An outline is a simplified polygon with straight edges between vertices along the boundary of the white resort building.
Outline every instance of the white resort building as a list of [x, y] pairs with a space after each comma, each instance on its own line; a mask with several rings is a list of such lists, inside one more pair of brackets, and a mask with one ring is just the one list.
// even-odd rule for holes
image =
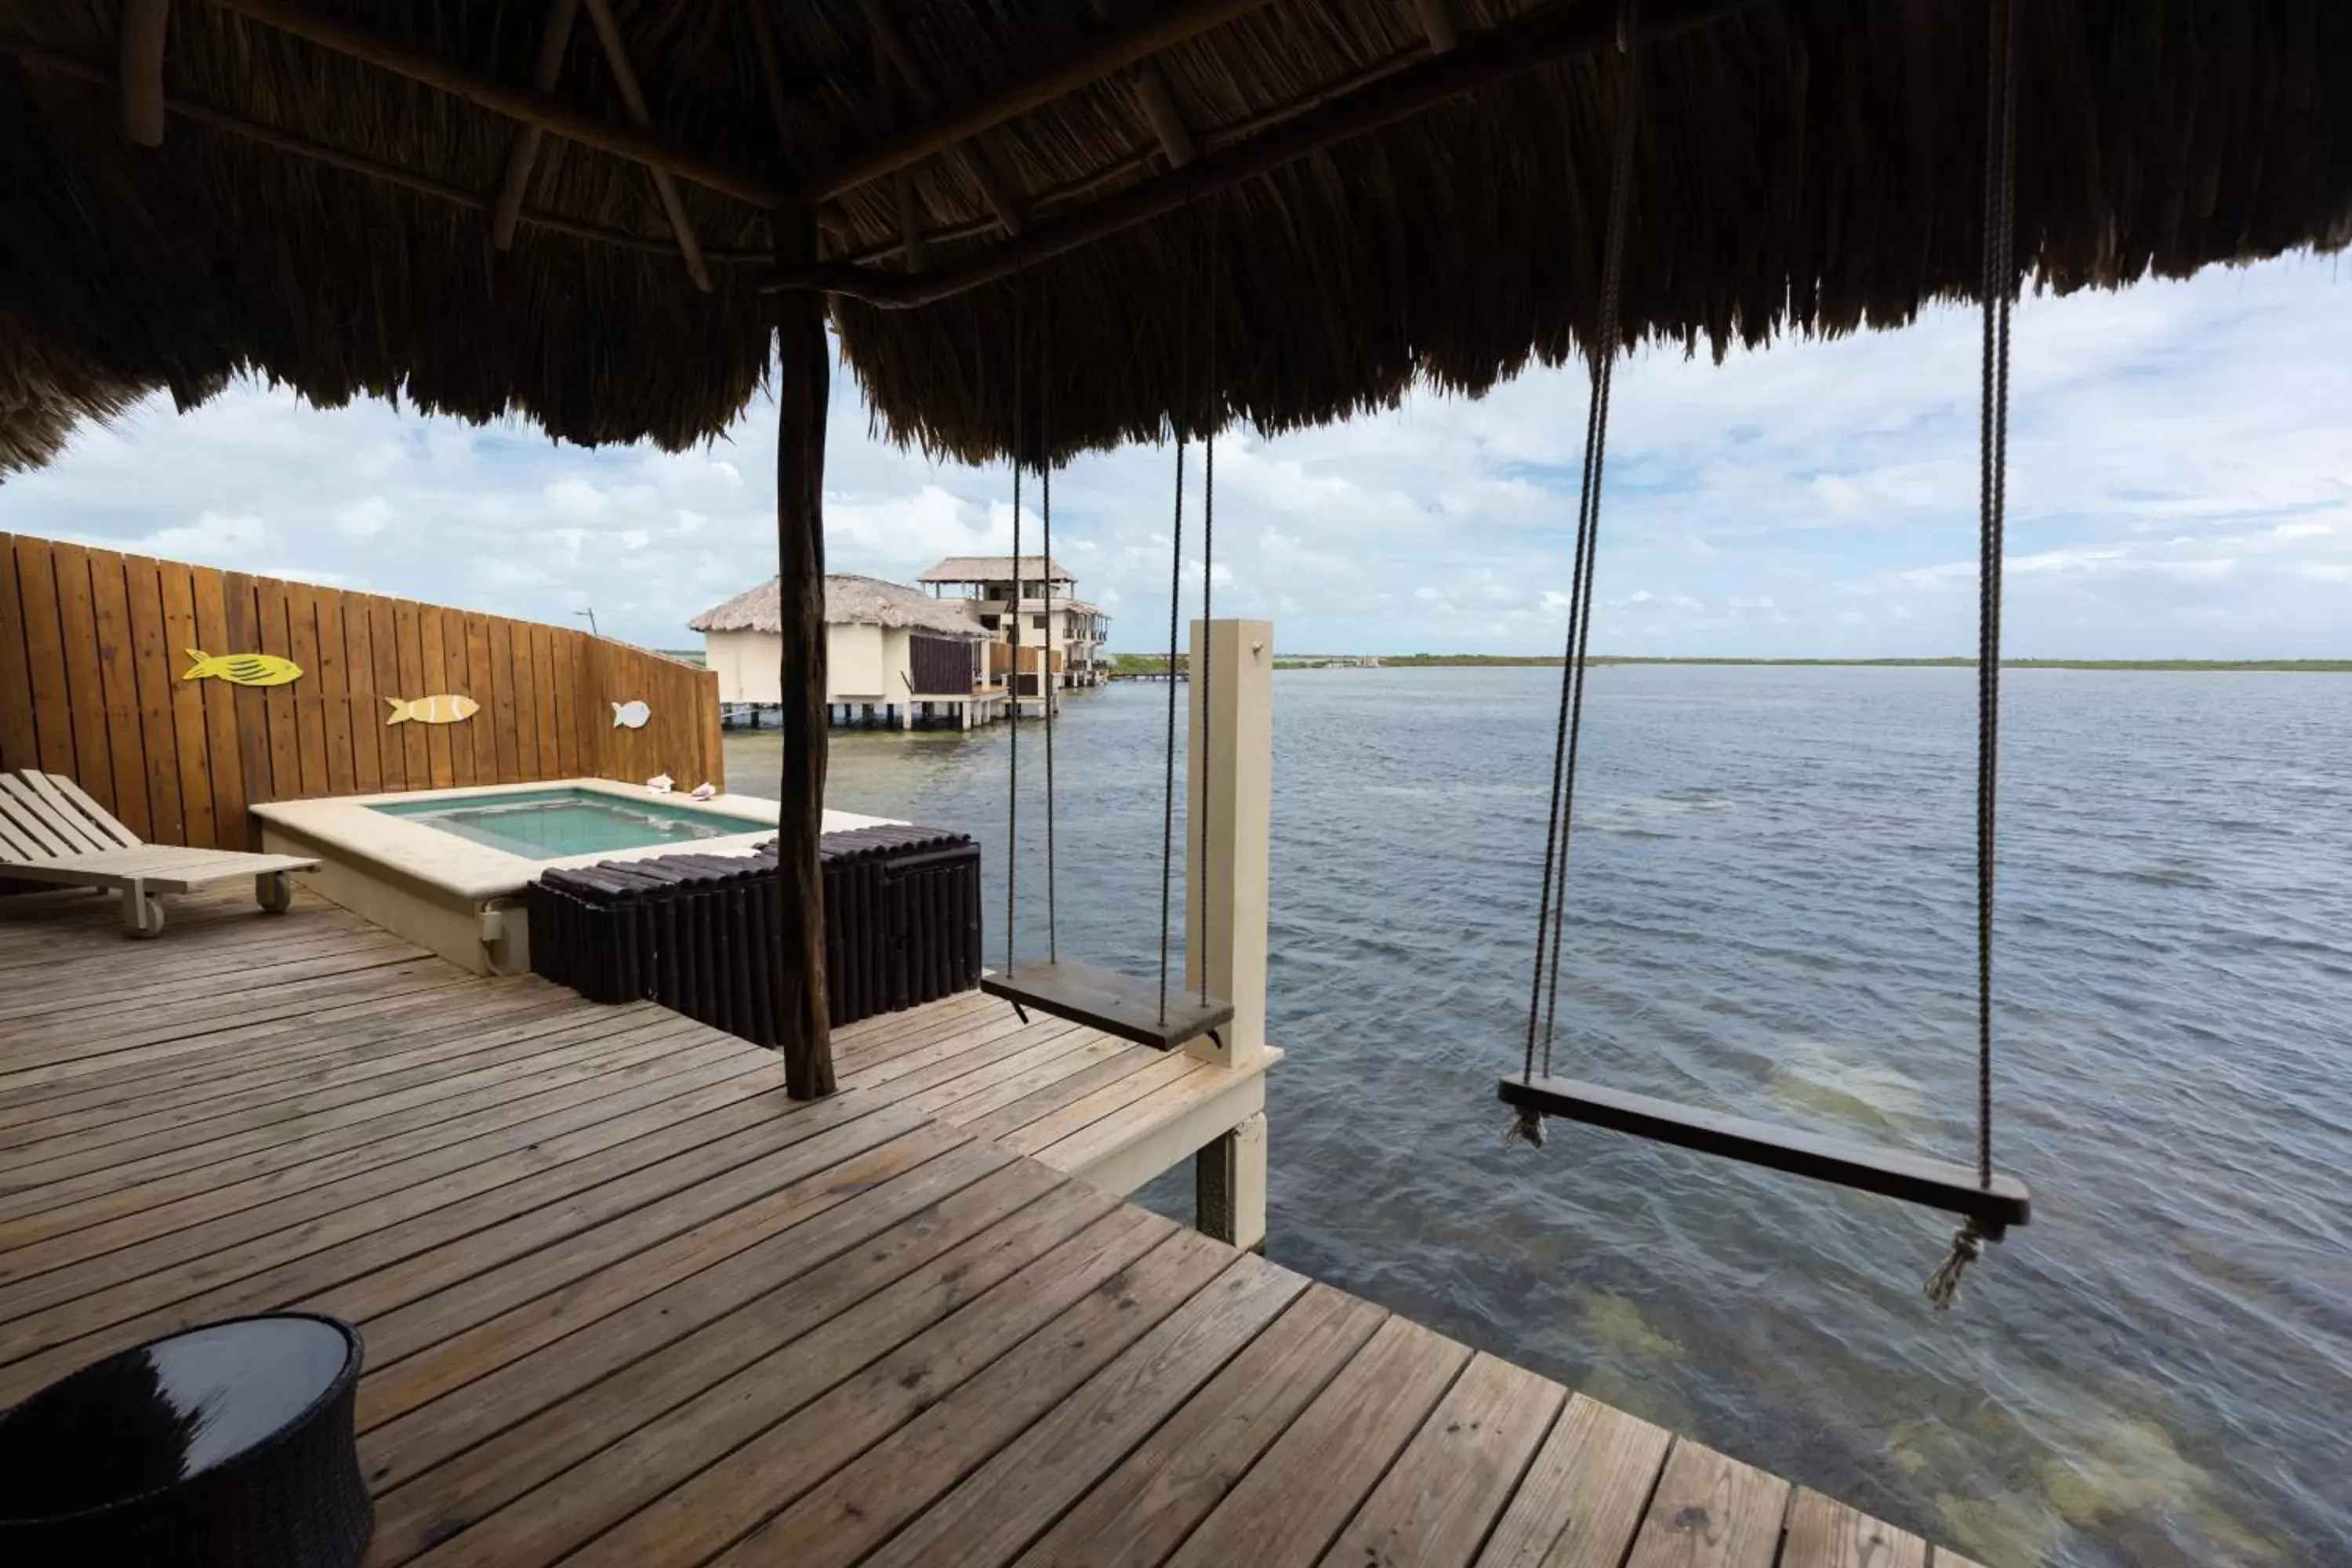
[[1076, 579], [1056, 563], [1036, 555], [1024, 555], [1017, 565], [1011, 556], [950, 557], [923, 573], [919, 580], [944, 601], [961, 604], [989, 633], [1010, 644], [1018, 616], [1025, 695], [1034, 695], [1035, 648], [1050, 646], [1062, 689], [1099, 685], [1108, 677], [1108, 660], [1103, 650], [1111, 617], [1099, 607], [1075, 597]]
[[[931, 592], [856, 574], [830, 574], [825, 581], [828, 706], [835, 724], [906, 728], [939, 723], [967, 729], [1004, 718], [1009, 700], [1007, 677], [1014, 658], [1013, 616], [1021, 615], [1019, 696], [1030, 710], [1039, 696], [1041, 667], [1051, 671], [1053, 690], [1102, 684], [1108, 664], [1101, 650], [1109, 618], [1099, 608], [1070, 597], [1074, 578], [1039, 557], [1028, 556], [1016, 612], [1012, 557], [950, 557], [922, 575]], [[704, 634], [706, 665], [717, 674], [723, 716], [753, 722], [779, 700], [782, 640], [777, 581], [772, 579], [691, 619], [689, 628]], [[1050, 570], [1053, 588], [1049, 613], [1045, 585]]]

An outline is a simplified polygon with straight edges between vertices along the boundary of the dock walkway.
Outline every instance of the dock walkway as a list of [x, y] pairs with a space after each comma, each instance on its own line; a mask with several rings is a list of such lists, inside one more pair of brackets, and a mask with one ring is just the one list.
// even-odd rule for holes
[[1195, 1234], [1078, 1179], [1225, 1085], [1212, 1068], [1045, 1022], [1026, 1029], [973, 996], [869, 1021], [839, 1033], [840, 1095], [795, 1105], [772, 1055], [649, 1005], [602, 1007], [533, 978], [475, 978], [309, 896], [274, 921], [236, 898], [175, 900], [164, 939], [127, 942], [103, 898], [0, 899], [0, 1407], [108, 1351], [200, 1321], [297, 1306], [354, 1321], [369, 1347], [357, 1417], [379, 1524], [370, 1563], [853, 1564], [1720, 1564], [1727, 1568], [1966, 1568], [1958, 1557], [1286, 1269]]

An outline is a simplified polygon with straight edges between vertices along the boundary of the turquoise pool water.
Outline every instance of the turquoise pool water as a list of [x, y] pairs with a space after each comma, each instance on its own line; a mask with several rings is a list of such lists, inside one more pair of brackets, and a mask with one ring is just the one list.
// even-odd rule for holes
[[386, 815], [410, 819], [488, 847], [530, 858], [543, 859], [695, 841], [761, 831], [761, 825], [742, 818], [667, 804], [650, 795], [641, 802], [587, 789], [559, 787], [541, 790], [379, 805], [372, 808]]

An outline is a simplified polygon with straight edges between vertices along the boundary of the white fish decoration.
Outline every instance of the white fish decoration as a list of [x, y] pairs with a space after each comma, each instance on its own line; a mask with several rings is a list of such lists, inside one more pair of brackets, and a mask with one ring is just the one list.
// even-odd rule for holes
[[642, 729], [649, 721], [650, 709], [642, 700], [621, 703], [611, 703], [614, 712], [613, 728]]
[[673, 792], [674, 781], [667, 773], [656, 775], [646, 782], [646, 786], [650, 792], [656, 794], [667, 794]]
[[690, 793], [690, 798], [698, 801], [707, 801], [714, 797], [718, 792], [713, 784], [706, 781]]

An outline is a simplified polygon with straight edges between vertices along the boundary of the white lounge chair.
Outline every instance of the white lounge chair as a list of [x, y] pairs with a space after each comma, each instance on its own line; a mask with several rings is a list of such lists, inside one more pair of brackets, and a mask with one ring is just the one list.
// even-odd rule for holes
[[266, 912], [283, 913], [292, 902], [291, 872], [318, 868], [319, 861], [297, 857], [145, 844], [68, 777], [29, 770], [0, 776], [0, 878], [121, 890], [125, 934], [146, 939], [161, 934], [165, 921], [158, 893], [180, 893], [242, 877], [254, 877], [257, 902]]

